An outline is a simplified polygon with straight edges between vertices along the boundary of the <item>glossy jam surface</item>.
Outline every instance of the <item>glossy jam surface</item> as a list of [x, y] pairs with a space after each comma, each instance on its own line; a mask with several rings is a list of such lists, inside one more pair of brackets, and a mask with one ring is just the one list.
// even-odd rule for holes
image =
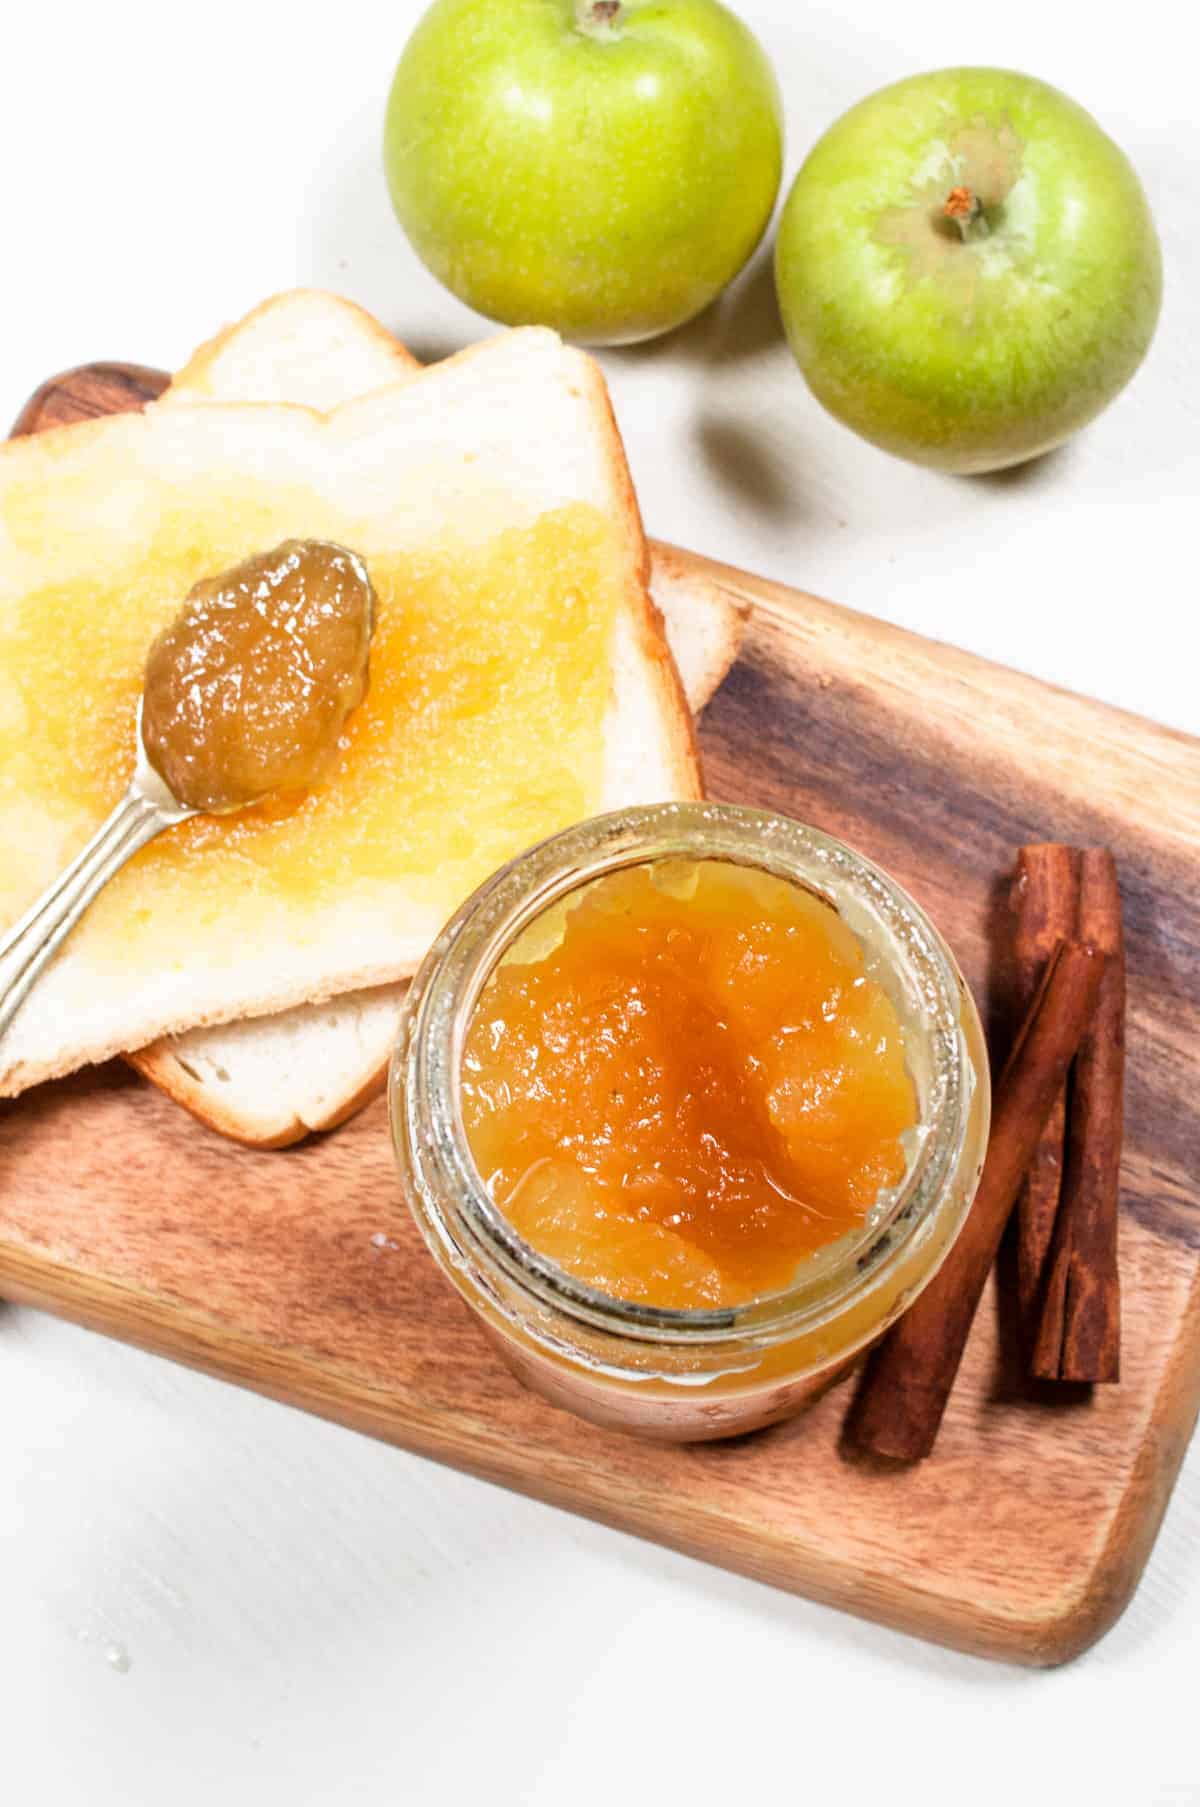
[[[119, 797], [132, 772], [136, 710], [148, 650], [197, 581], [287, 537], [321, 537], [361, 551], [378, 597], [367, 696], [348, 718], [320, 786], [270, 799], [230, 816], [195, 816], [142, 850], [107, 887], [75, 934], [112, 964], [140, 972], [156, 961], [223, 957], [231, 921], [269, 955], [281, 934], [304, 935], [312, 906], [359, 898], [367, 910], [384, 886], [393, 913], [397, 883], [434, 930], [491, 871], [525, 847], [600, 808], [613, 627], [625, 577], [622, 548], [606, 515], [576, 504], [473, 538], [447, 534], [404, 553], [385, 543], [373, 518], [350, 514], [311, 491], [243, 480], [238, 486], [153, 496], [154, 511], [131, 519], [125, 563], [113, 549], [103, 567], [53, 570], [0, 617], [0, 825], [19, 837], [30, 858], [0, 866], [0, 923], [17, 916], [84, 843]], [[0, 524], [22, 556], [45, 567], [72, 506], [94, 521], [108, 493], [64, 491], [49, 520], [44, 485], [21, 501], [9, 496]]]
[[179, 614], [156, 638], [146, 660], [142, 729], [146, 752], [178, 801], [198, 810], [235, 810], [266, 796], [311, 788], [331, 765], [346, 719], [366, 694], [376, 599], [364, 564], [357, 555], [328, 541], [291, 540], [195, 584]]
[[865, 972], [862, 945], [832, 908], [798, 886], [753, 869], [715, 861], [666, 861], [607, 874], [532, 926], [491, 976], [475, 1010], [464, 1052], [462, 1091], [467, 1140], [490, 1193], [525, 1240], [560, 1266], [614, 1297], [675, 1308], [730, 1305], [789, 1286], [805, 1258], [859, 1226], [882, 1188], [901, 1181], [907, 1164], [901, 1138], [919, 1115], [897, 1011], [881, 986]]

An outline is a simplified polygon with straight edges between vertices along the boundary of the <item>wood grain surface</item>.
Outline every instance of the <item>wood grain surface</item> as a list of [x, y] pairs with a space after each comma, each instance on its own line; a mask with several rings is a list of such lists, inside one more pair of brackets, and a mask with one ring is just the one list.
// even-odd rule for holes
[[[698, 558], [694, 564], [751, 609], [743, 654], [703, 718], [701, 744], [712, 794], [776, 807], [842, 836], [890, 869], [934, 915], [956, 950], [996, 1037], [1005, 1036], [1013, 991], [1006, 885], [1018, 844], [1045, 838], [1111, 845], [1120, 866], [1129, 943], [1128, 1087], [1120, 1250], [1125, 1305], [1122, 1384], [1094, 1390], [1032, 1390], [1016, 1371], [1014, 1327], [995, 1290], [986, 1295], [934, 1458], [905, 1473], [852, 1458], [838, 1442], [851, 1381], [792, 1423], [723, 1444], [663, 1448], [602, 1431], [544, 1405], [510, 1378], [424, 1252], [395, 1183], [382, 1100], [341, 1130], [285, 1153], [247, 1153], [214, 1136], [117, 1062], [0, 1104], [0, 1291], [511, 1487], [827, 1603], [977, 1653], [1042, 1665], [1072, 1658], [1109, 1627], [1131, 1595], [1148, 1554], [1200, 1404], [1200, 1138], [1194, 1106], [1200, 1003], [1200, 742], [795, 591]], [[166, 381], [152, 372], [111, 365], [84, 368], [42, 387], [17, 424], [22, 432], [143, 403]]]

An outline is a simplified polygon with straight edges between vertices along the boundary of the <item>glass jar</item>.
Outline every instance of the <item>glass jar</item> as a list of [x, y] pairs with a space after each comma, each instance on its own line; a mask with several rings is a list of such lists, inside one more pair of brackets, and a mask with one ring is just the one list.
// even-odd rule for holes
[[[917, 1296], [947, 1253], [971, 1205], [986, 1146], [990, 1097], [987, 1058], [976, 1007], [945, 942], [916, 903], [879, 869], [835, 839], [779, 815], [732, 805], [689, 803], [638, 807], [586, 821], [542, 843], [498, 871], [466, 902], [436, 940], [410, 990], [391, 1067], [389, 1101], [394, 1145], [404, 1192], [431, 1253], [522, 1381], [549, 1400], [598, 1423], [658, 1438], [689, 1442], [739, 1434], [789, 1415], [839, 1377]], [[671, 1309], [628, 1302], [590, 1288], [524, 1243], [491, 1198], [475, 1168], [463, 1125], [459, 1088], [463, 1044], [481, 990], [502, 956], [542, 913], [607, 871], [666, 858], [715, 859], [758, 868], [819, 894], [838, 911], [864, 947], [865, 971], [885, 988], [899, 1014], [921, 1114], [903, 1140], [909, 1162], [902, 1182], [882, 1192], [861, 1225], [803, 1261], [788, 1289], [727, 1308]]]

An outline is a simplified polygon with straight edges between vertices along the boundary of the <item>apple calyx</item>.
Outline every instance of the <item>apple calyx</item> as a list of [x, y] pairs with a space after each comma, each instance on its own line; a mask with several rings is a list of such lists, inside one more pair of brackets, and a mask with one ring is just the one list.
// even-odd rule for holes
[[576, 0], [576, 28], [587, 36], [601, 38], [613, 35], [621, 10], [620, 0]]

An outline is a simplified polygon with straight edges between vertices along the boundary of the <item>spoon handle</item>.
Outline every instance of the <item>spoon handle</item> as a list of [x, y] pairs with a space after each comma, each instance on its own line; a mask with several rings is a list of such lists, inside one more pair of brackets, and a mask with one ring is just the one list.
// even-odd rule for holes
[[0, 941], [0, 1036], [3, 1036], [36, 978], [104, 885], [135, 852], [180, 817], [179, 812], [166, 810], [131, 787], [83, 850]]

